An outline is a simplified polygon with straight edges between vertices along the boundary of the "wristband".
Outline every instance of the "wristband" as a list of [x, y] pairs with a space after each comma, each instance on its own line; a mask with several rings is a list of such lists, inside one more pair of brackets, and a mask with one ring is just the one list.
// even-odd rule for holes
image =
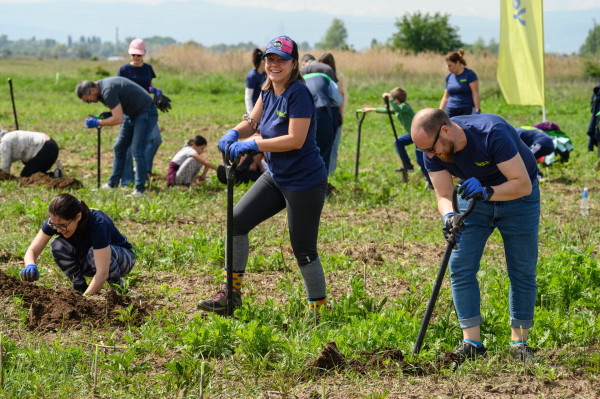
[[259, 130], [260, 123], [256, 121], [253, 120], [249, 115], [250, 114], [244, 114], [242, 118], [244, 121], [248, 122], [255, 132]]
[[485, 189], [487, 200], [489, 201], [494, 193], [494, 189], [490, 186], [486, 186]]

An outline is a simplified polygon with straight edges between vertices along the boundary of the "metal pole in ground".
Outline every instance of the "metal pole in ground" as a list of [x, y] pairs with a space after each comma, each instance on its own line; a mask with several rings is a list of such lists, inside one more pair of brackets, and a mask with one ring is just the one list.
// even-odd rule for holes
[[[436, 303], [448, 264], [450, 256], [456, 244], [454, 235], [452, 235], [446, 246], [446, 248], [437, 275], [427, 306], [413, 350], [412, 354], [415, 355], [419, 353]], [[453, 228], [457, 228], [462, 224], [464, 220], [472, 211], [477, 201], [473, 199], [470, 204], [468, 209], [464, 213], [460, 213], [457, 196], [457, 187], [454, 188], [452, 201], [454, 214], [459, 216], [454, 219]]]
[[233, 317], [233, 273], [232, 269], [233, 249], [233, 207], [234, 197], [235, 171], [237, 164], [237, 159], [232, 164], [223, 154], [226, 173], [227, 187], [227, 210], [226, 233], [226, 250], [225, 263], [227, 279], [227, 317]]
[[[392, 128], [394, 136], [396, 141], [395, 145], [398, 145], [398, 138], [393, 119], [392, 114], [390, 110], [389, 97], [385, 96], [384, 100], [389, 118]], [[400, 156], [401, 161], [403, 166], [402, 175], [402, 179], [404, 183], [408, 183], [408, 169], [407, 164], [406, 164], [404, 159]]]
[[13, 111], [15, 122], [16, 130], [19, 130], [19, 128], [16, 110], [15, 102], [13, 93], [13, 89], [12, 80], [9, 76], [8, 80], [10, 91], [11, 99], [12, 103]]
[[[362, 123], [366, 115], [367, 114], [362, 112], [362, 109], [358, 109], [357, 111], [356, 109], [356, 116], [358, 123], [358, 127], [357, 148], [356, 154], [355, 173], [355, 182], [357, 181], [358, 177], [359, 161], [360, 151], [361, 129]], [[362, 114], [361, 118], [358, 114]]]

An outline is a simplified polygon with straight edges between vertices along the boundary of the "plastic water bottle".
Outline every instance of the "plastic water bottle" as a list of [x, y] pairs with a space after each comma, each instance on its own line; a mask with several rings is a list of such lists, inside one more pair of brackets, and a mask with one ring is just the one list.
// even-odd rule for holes
[[590, 215], [589, 214], [589, 205], [588, 192], [588, 188], [584, 186], [584, 190], [583, 192], [581, 201], [580, 210], [581, 215], [586, 216]]

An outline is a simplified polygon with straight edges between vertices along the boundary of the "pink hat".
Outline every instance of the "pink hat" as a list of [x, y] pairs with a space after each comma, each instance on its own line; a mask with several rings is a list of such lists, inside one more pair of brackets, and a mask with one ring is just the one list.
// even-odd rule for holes
[[143, 40], [138, 38], [139, 39], [134, 39], [130, 44], [128, 52], [130, 54], [145, 55], [146, 51], [145, 44]]

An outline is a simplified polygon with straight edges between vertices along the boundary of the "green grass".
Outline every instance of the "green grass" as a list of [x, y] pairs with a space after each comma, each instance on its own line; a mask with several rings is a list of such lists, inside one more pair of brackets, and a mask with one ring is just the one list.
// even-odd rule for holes
[[[195, 302], [212, 294], [222, 279], [225, 232], [225, 189], [212, 174], [206, 184], [187, 191], [166, 188], [163, 178], [153, 181], [147, 198], [132, 202], [123, 191], [96, 191], [96, 130], [84, 128], [84, 117], [104, 110], [101, 104], [85, 105], [73, 93], [77, 81], [98, 78], [102, 70], [116, 71], [120, 64], [47, 60], [2, 60], [0, 82], [12, 77], [20, 129], [47, 132], [58, 142], [66, 174], [82, 181], [85, 187], [71, 191], [93, 208], [105, 210], [134, 245], [139, 260], [125, 284], [155, 306], [153, 312], [140, 327], [130, 324], [131, 310], [121, 311], [118, 316], [128, 327], [72, 330], [44, 333], [26, 330], [27, 312], [18, 306], [19, 297], [0, 298], [0, 330], [4, 353], [2, 398], [92, 397], [95, 358], [98, 362], [97, 391], [101, 397], [199, 397], [201, 391], [208, 397], [280, 397], [311, 393], [319, 397], [383, 397], [400, 392], [435, 396], [473, 392], [460, 383], [466, 377], [482, 390], [486, 379], [525, 378], [567, 386], [572, 378], [598, 384], [600, 323], [598, 302], [600, 279], [598, 260], [598, 162], [595, 153], [586, 152], [591, 82], [547, 83], [547, 116], [570, 136], [575, 148], [569, 163], [543, 168], [542, 206], [536, 316], [529, 340], [538, 350], [541, 362], [533, 368], [508, 362], [508, 285], [501, 236], [493, 234], [485, 251], [479, 275], [482, 296], [483, 340], [494, 355], [484, 361], [462, 367], [455, 373], [442, 369], [425, 379], [375, 370], [362, 374], [352, 371], [304, 377], [305, 365], [315, 359], [324, 344], [332, 340], [349, 359], [366, 350], [395, 346], [410, 355], [445, 244], [434, 194], [425, 190], [419, 171], [411, 173], [408, 185], [401, 183], [389, 120], [385, 115], [367, 114], [362, 126], [361, 159], [357, 183], [354, 178], [357, 132], [356, 108], [383, 105], [380, 94], [401, 83], [413, 108], [438, 107], [444, 82], [420, 78], [397, 82], [361, 81], [350, 75], [350, 107], [346, 114], [337, 172], [331, 182], [339, 191], [325, 203], [318, 244], [327, 277], [329, 299], [319, 327], [312, 326], [306, 307], [304, 289], [289, 243], [285, 212], [253, 230], [243, 307], [235, 313], [238, 321], [203, 315], [195, 311]], [[192, 135], [202, 134], [210, 141], [207, 156], [214, 164], [221, 159], [215, 144], [224, 131], [237, 123], [244, 112], [244, 76], [178, 74], [172, 71], [155, 82], [173, 100], [173, 111], [158, 116], [164, 141], [155, 161], [155, 171], [164, 177], [169, 160]], [[0, 268], [17, 276], [24, 253], [45, 218], [48, 203], [59, 191], [0, 181]], [[428, 361], [455, 347], [461, 337], [446, 277], [418, 362]], [[495, 82], [480, 82], [483, 112], [497, 113], [516, 126], [541, 122], [541, 107], [506, 105]], [[53, 262], [48, 249], [40, 256], [41, 285], [55, 289], [70, 286]], [[103, 182], [109, 177], [117, 127], [102, 130]], [[0, 99], [0, 125], [11, 130], [14, 124], [8, 87]], [[584, 186], [590, 187], [590, 217], [579, 217], [579, 199]], [[242, 184], [234, 192], [236, 202], [250, 186]], [[432, 383], [448, 390], [435, 392]]]

